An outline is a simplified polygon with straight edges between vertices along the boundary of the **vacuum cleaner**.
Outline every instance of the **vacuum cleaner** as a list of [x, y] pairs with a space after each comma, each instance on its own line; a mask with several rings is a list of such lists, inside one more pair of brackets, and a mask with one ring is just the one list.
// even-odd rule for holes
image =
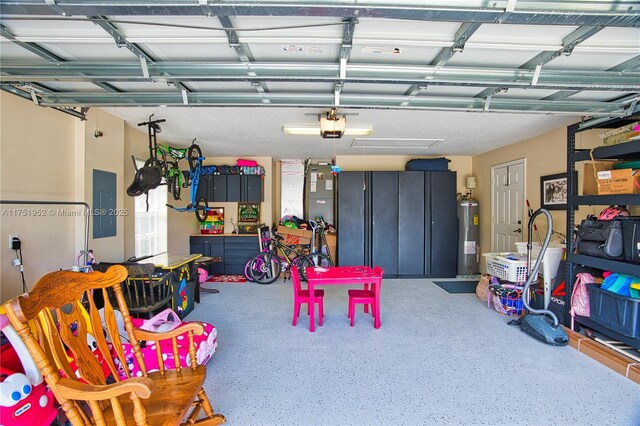
[[529, 303], [530, 299], [530, 288], [533, 281], [537, 279], [539, 269], [553, 232], [553, 221], [550, 213], [545, 209], [538, 209], [531, 215], [528, 226], [527, 257], [527, 265], [531, 265], [532, 233], [532, 229], [535, 218], [540, 214], [544, 214], [548, 221], [547, 232], [539, 254], [534, 266], [529, 275], [525, 283], [523, 291], [523, 303], [527, 312], [521, 319], [508, 323], [515, 325], [520, 325], [522, 331], [545, 343], [556, 346], [564, 346], [568, 344], [569, 340], [566, 333], [559, 323], [557, 316], [551, 310], [532, 308]]

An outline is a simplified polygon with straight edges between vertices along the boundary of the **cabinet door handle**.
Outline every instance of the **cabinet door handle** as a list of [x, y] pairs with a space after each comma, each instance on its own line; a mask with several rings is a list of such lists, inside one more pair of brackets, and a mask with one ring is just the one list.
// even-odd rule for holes
[[522, 233], [522, 228], [519, 228], [515, 230], [513, 231], [517, 233]]

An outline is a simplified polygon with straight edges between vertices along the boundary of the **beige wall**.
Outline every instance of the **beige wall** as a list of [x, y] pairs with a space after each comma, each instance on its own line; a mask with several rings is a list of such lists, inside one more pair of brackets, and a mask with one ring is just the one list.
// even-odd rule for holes
[[[491, 167], [497, 165], [520, 159], [526, 159], [525, 184], [525, 200], [528, 199], [534, 211], [540, 207], [540, 176], [566, 172], [567, 168], [567, 127], [561, 127], [536, 137], [483, 154], [473, 157], [473, 172], [477, 177], [478, 188], [474, 193], [474, 197], [480, 201], [480, 243], [483, 252], [491, 252]], [[576, 134], [576, 148], [585, 149], [591, 148], [601, 145], [598, 136], [603, 130], [593, 130]], [[566, 233], [566, 210], [551, 211], [554, 229], [564, 234]], [[576, 213], [576, 223], [589, 214], [597, 214], [602, 210], [602, 206], [583, 206]], [[578, 163], [576, 167], [578, 174], [578, 193], [582, 192], [583, 167], [582, 163]], [[523, 240], [527, 239], [527, 227], [528, 221], [526, 203], [523, 207], [523, 219], [524, 227]], [[540, 234], [544, 235], [546, 231], [546, 222], [543, 217], [539, 217], [536, 221]]]
[[[92, 206], [92, 177], [94, 168], [116, 173], [117, 183], [116, 208], [124, 208], [123, 186], [123, 153], [124, 121], [92, 107], [85, 122], [52, 109], [39, 107], [21, 98], [2, 92], [0, 96], [1, 131], [0, 135], [1, 149], [0, 195], [2, 199], [86, 202]], [[73, 266], [84, 244], [86, 215], [83, 208], [74, 206], [50, 206], [2, 205], [5, 215], [0, 217], [2, 239], [0, 261], [0, 298], [4, 301], [22, 292], [19, 270], [10, 265], [15, 255], [8, 245], [8, 234], [19, 235], [22, 243], [26, 284], [29, 290], [44, 273]], [[124, 215], [116, 219], [117, 233], [115, 237], [93, 239], [91, 225], [89, 232], [89, 248], [93, 250], [98, 261], [118, 261], [123, 259], [124, 235]], [[93, 136], [97, 128], [105, 134], [98, 139]]]
[[[0, 200], [13, 200], [76, 201], [75, 192], [75, 118], [57, 111], [36, 106], [31, 102], [0, 91], [0, 164]], [[80, 223], [81, 230], [83, 217], [66, 216], [65, 213], [83, 212], [82, 208], [69, 206], [27, 205], [14, 205], [2, 204], [0, 208], [3, 212], [0, 216], [0, 298], [2, 302], [22, 292], [19, 269], [10, 265], [16, 254], [9, 248], [9, 234], [17, 235], [21, 238], [26, 283], [29, 290], [41, 276], [48, 272], [73, 265], [77, 255], [75, 244], [76, 222]]]
[[[76, 119], [76, 124], [83, 136], [81, 140], [84, 144], [84, 195], [86, 202], [92, 205], [93, 201], [93, 169], [116, 173], [116, 236], [94, 239], [92, 228], [88, 247], [93, 250], [97, 261], [118, 262], [123, 260], [124, 252], [124, 223], [125, 217], [134, 214], [131, 210], [124, 210], [124, 202], [125, 194], [122, 189], [124, 184], [124, 121], [95, 108], [91, 108], [84, 122]], [[96, 138], [94, 134], [95, 130], [103, 131], [103, 136]]]

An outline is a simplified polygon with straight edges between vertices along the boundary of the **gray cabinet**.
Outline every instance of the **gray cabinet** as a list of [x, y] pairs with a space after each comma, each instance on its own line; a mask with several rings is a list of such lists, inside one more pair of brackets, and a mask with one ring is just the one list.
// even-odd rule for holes
[[370, 176], [370, 182], [372, 190], [370, 194], [371, 209], [370, 210], [369, 233], [371, 237], [371, 266], [378, 265], [384, 270], [385, 276], [398, 276], [398, 222], [399, 216], [398, 193], [398, 172], [373, 172]]
[[200, 181], [198, 191], [198, 196], [204, 196], [208, 202], [262, 202], [264, 197], [263, 192], [263, 176], [259, 175], [203, 175]]
[[258, 241], [256, 236], [236, 236], [214, 235], [195, 235], [190, 237], [190, 254], [199, 254], [212, 257], [213, 261], [205, 266], [210, 274], [221, 274], [242, 275], [244, 272], [244, 267], [247, 261], [259, 252]]
[[246, 202], [261, 202], [264, 200], [263, 189], [263, 176], [259, 175], [241, 175], [241, 201]]
[[220, 237], [208, 236], [202, 235], [204, 236], [190, 236], [190, 254], [201, 254], [212, 258], [213, 261], [203, 266], [211, 274], [224, 274], [224, 265], [223, 261], [224, 257], [224, 240]]
[[410, 171], [406, 172], [342, 172], [338, 179], [338, 265], [380, 265], [388, 277], [455, 277], [457, 269], [456, 173], [447, 171]]

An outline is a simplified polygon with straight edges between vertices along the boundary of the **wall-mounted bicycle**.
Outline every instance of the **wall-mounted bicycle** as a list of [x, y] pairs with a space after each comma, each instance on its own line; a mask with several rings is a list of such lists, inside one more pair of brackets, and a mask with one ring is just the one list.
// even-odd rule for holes
[[[209, 210], [208, 204], [205, 197], [197, 197], [198, 189], [202, 168], [202, 163], [205, 158], [200, 155], [195, 160], [195, 166], [193, 171], [189, 172], [189, 178], [191, 182], [190, 195], [190, 203], [185, 207], [175, 207], [167, 203], [167, 207], [180, 212], [195, 212], [196, 217], [199, 222], [203, 222], [206, 220]], [[192, 157], [189, 155], [189, 161], [192, 162]]]
[[180, 200], [181, 188], [186, 188], [190, 186], [189, 174], [181, 170], [178, 164], [180, 160], [187, 158], [190, 173], [192, 174], [195, 170], [197, 161], [202, 155], [200, 147], [196, 144], [194, 139], [190, 147], [186, 148], [178, 148], [167, 145], [161, 144], [157, 142], [157, 134], [161, 132], [160, 123], [167, 121], [164, 119], [152, 120], [153, 113], [147, 122], [139, 123], [138, 126], [147, 126], [148, 130], [149, 148], [149, 157], [145, 162], [144, 167], [159, 167], [163, 178], [163, 183], [168, 185], [168, 190], [172, 195], [175, 200]]

